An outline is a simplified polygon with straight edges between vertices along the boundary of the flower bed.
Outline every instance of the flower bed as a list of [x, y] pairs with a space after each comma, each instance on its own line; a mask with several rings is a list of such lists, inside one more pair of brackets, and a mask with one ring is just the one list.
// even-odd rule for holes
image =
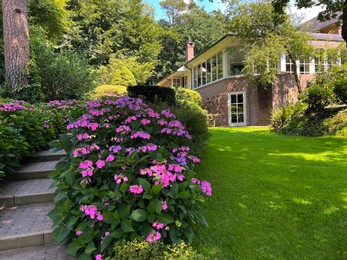
[[183, 240], [192, 241], [194, 235], [191, 226], [198, 222], [207, 225], [204, 215], [206, 197], [211, 196], [212, 192], [210, 182], [197, 180], [192, 167], [201, 160], [192, 154], [190, 148], [186, 144], [191, 137], [174, 115], [168, 110], [163, 110], [159, 113], [144, 104], [141, 99], [123, 97], [116, 99], [96, 100], [86, 103], [82, 115], [67, 126], [69, 133], [63, 136], [57, 145], [65, 149], [68, 153], [66, 160], [60, 164], [53, 176], [59, 189], [55, 201], [56, 207], [50, 214], [55, 226], [53, 237], [57, 242], [69, 244], [68, 252], [79, 256], [84, 259], [89, 259], [93, 256], [100, 259], [112, 254], [112, 247], [116, 241], [131, 240], [141, 237], [151, 244], [159, 240], [170, 243], [177, 243]]

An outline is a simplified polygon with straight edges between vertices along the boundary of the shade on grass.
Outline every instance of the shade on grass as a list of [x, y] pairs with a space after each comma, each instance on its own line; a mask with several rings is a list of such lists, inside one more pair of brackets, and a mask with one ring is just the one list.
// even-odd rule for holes
[[207, 219], [210, 225], [209, 229], [196, 227], [197, 237], [193, 246], [210, 259], [347, 259], [347, 139], [327, 137], [318, 138], [291, 137], [270, 133], [267, 128], [210, 128], [211, 137], [208, 148], [202, 159], [199, 169], [199, 179], [211, 180], [214, 196], [210, 199]]

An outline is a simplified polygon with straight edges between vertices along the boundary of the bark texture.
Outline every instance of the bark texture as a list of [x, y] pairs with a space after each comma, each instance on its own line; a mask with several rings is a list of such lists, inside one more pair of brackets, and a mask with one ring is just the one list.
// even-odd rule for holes
[[27, 0], [2, 0], [3, 20], [4, 44], [5, 72], [6, 70], [6, 78], [9, 86], [14, 89], [18, 86], [28, 84], [28, 80], [27, 76], [29, 65], [30, 56], [29, 41], [29, 32], [27, 10], [28, 12], [27, 4]]

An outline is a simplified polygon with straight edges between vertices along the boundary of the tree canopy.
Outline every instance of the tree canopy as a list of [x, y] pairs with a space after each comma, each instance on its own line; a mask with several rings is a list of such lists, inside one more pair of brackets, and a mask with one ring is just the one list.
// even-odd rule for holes
[[[247, 55], [245, 61], [245, 66], [243, 73], [252, 80], [263, 86], [270, 84], [275, 78], [278, 71], [278, 65], [280, 61], [280, 53], [287, 54], [292, 61], [300, 60], [309, 58], [313, 54], [314, 48], [308, 44], [310, 37], [305, 33], [301, 32], [293, 24], [293, 22], [287, 14], [282, 16], [283, 21], [279, 23], [277, 14], [269, 1], [240, 4], [236, 8], [230, 9], [228, 14], [229, 20], [229, 28], [231, 32], [235, 33], [240, 40]], [[296, 68], [296, 62], [293, 62], [293, 69], [299, 93], [301, 91], [301, 87]]]

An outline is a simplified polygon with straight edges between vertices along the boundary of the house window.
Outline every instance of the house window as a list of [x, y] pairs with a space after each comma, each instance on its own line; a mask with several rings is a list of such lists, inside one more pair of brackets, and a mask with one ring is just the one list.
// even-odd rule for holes
[[306, 60], [302, 60], [301, 62], [300, 60], [299, 66], [300, 70], [300, 74], [310, 74], [310, 62]]
[[285, 71], [286, 73], [293, 74], [294, 72], [293, 63], [291, 59], [290, 59], [288, 55], [285, 55], [286, 70]]
[[229, 94], [229, 125], [232, 126], [241, 126], [246, 125], [246, 92], [234, 92]]
[[228, 68], [229, 66], [228, 72], [228, 76], [240, 75], [243, 68], [244, 68], [244, 64], [243, 62], [245, 58], [244, 52], [240, 49], [242, 48], [229, 48], [228, 51]]
[[173, 78], [172, 81], [173, 84], [172, 85], [173, 87], [177, 87], [181, 86], [181, 78]]
[[219, 54], [218, 52], [217, 58], [218, 74], [218, 79], [224, 78], [223, 77], [223, 56], [221, 51]]
[[203, 62], [197, 66], [193, 68], [194, 78], [194, 88], [198, 88], [199, 87], [210, 83], [218, 79], [224, 78], [223, 77], [223, 57], [222, 52], [218, 53], [218, 54]]

